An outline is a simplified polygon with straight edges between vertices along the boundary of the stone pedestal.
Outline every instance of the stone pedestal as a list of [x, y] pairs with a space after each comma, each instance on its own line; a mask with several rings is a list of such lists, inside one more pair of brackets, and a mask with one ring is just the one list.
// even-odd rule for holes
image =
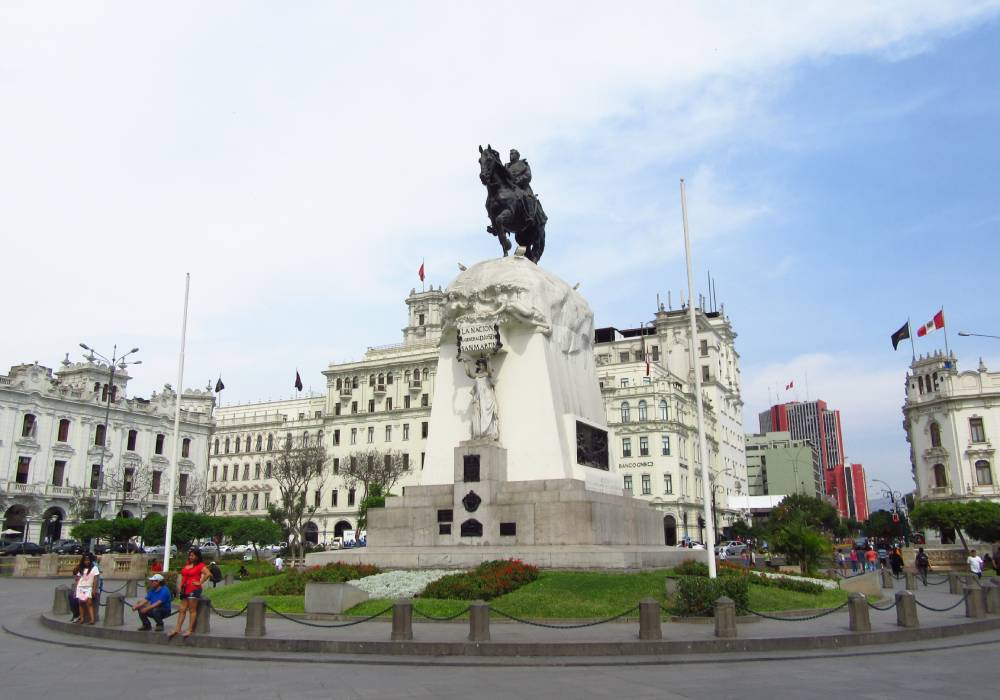
[[250, 600], [247, 604], [245, 632], [245, 637], [261, 637], [266, 635], [266, 613], [265, 602], [262, 598], [256, 597]]
[[897, 625], [901, 627], [905, 627], [909, 628], [918, 626], [918, 622], [917, 611], [914, 594], [909, 591], [900, 591], [895, 594], [896, 609], [897, 615]]
[[306, 613], [316, 613], [339, 614], [369, 599], [368, 593], [348, 583], [307, 583], [305, 587], [305, 600], [304, 605]]
[[719, 638], [737, 638], [736, 615], [736, 611], [735, 602], [730, 598], [723, 596], [716, 600], [714, 606], [715, 636]]
[[853, 632], [871, 632], [871, 627], [869, 609], [865, 596], [859, 593], [850, 593], [848, 600], [849, 622], [849, 629]]
[[639, 640], [658, 640], [662, 639], [662, 627], [660, 613], [660, 604], [655, 598], [646, 598], [641, 601], [639, 605], [639, 619], [640, 625]]

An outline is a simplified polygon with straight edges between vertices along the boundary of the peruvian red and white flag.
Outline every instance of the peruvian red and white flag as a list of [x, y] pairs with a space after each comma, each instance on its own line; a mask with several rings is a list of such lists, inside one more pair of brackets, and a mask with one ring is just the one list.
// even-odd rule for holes
[[786, 391], [790, 390], [794, 388], [794, 380], [793, 380], [786, 385], [785, 389]]
[[420, 268], [419, 266], [418, 275], [420, 280], [422, 283], [425, 279], [425, 268], [424, 261], [422, 261]]
[[925, 336], [929, 333], [945, 327], [943, 309], [934, 315], [933, 319], [917, 329], [917, 336], [921, 337]]

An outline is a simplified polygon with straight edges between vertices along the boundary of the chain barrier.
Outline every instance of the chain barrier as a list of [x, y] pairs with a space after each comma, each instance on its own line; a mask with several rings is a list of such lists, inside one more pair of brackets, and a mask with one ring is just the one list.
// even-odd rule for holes
[[266, 609], [283, 618], [295, 623], [307, 626], [319, 628], [337, 628], [354, 626], [371, 620], [381, 616], [392, 610], [394, 606], [390, 606], [370, 616], [357, 620], [344, 623], [328, 624], [323, 624], [315, 623], [291, 617], [273, 608], [269, 605], [265, 605]]
[[954, 604], [945, 608], [935, 608], [922, 603], [918, 600], [915, 599], [915, 604], [927, 610], [937, 612], [944, 612], [952, 610], [963, 604], [968, 596], [968, 594], [964, 594], [961, 599]]
[[935, 582], [928, 579], [924, 581], [924, 585], [941, 585], [949, 582], [949, 577], [945, 574], [941, 580]]
[[890, 610], [896, 606], [896, 602], [894, 599], [891, 604], [886, 607], [880, 607], [866, 599], [866, 603], [870, 608], [881, 611], [885, 611]]
[[468, 612], [472, 607], [469, 606], [452, 615], [440, 617], [428, 614], [421, 611], [414, 606], [412, 609], [413, 613], [419, 616], [432, 621], [441, 621], [441, 622], [453, 620]]
[[640, 606], [635, 606], [618, 614], [611, 617], [600, 620], [577, 624], [563, 625], [558, 625], [522, 619], [497, 609], [490, 606], [489, 610], [509, 619], [513, 621], [534, 626], [551, 629], [577, 629], [595, 626], [613, 621], [624, 617], [633, 612], [638, 610]]
[[233, 614], [226, 614], [217, 609], [212, 606], [211, 611], [220, 617], [227, 619], [232, 619], [240, 616], [247, 611], [249, 605], [245, 605], [241, 610]]
[[106, 593], [112, 594], [123, 590], [127, 587], [128, 583], [127, 581], [119, 587], [115, 589], [105, 589], [103, 579], [100, 585], [100, 591]]
[[816, 614], [803, 617], [788, 617], [772, 615], [752, 610], [748, 608], [746, 611], [756, 616], [766, 619], [781, 621], [797, 622], [813, 620], [829, 615], [842, 609], [848, 605], [848, 601], [845, 601], [844, 603], [834, 608], [828, 609]]

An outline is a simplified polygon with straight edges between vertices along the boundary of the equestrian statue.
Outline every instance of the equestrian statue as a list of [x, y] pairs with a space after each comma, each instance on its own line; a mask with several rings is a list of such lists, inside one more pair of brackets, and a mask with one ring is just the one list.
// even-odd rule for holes
[[522, 160], [516, 149], [510, 149], [510, 163], [503, 164], [498, 152], [488, 144], [486, 150], [479, 146], [480, 180], [487, 187], [486, 209], [491, 223], [486, 230], [499, 239], [505, 258], [512, 247], [507, 234], [513, 232], [517, 245], [525, 247], [525, 256], [537, 264], [542, 255], [545, 245], [545, 226], [547, 219], [540, 202], [530, 186], [531, 170], [526, 160]]

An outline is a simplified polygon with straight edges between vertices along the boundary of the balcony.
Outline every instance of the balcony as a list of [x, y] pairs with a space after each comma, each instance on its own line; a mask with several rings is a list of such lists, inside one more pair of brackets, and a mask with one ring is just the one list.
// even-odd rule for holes
[[68, 486], [59, 486], [50, 484], [45, 486], [45, 494], [49, 496], [59, 496], [72, 497], [76, 495], [76, 489]]
[[374, 388], [374, 392], [376, 396], [380, 396], [386, 393], [386, 384], [377, 384]]
[[422, 380], [416, 379], [411, 379], [408, 382], [409, 391], [413, 391], [418, 392], [422, 390]]
[[42, 485], [38, 484], [30, 484], [18, 483], [15, 481], [8, 481], [4, 482], [0, 482], [0, 486], [2, 486], [2, 491], [8, 493], [29, 495], [30, 494], [35, 494], [40, 495], [43, 491]]
[[339, 394], [342, 399], [349, 399], [352, 395], [353, 389], [349, 386], [344, 386], [339, 390]]

